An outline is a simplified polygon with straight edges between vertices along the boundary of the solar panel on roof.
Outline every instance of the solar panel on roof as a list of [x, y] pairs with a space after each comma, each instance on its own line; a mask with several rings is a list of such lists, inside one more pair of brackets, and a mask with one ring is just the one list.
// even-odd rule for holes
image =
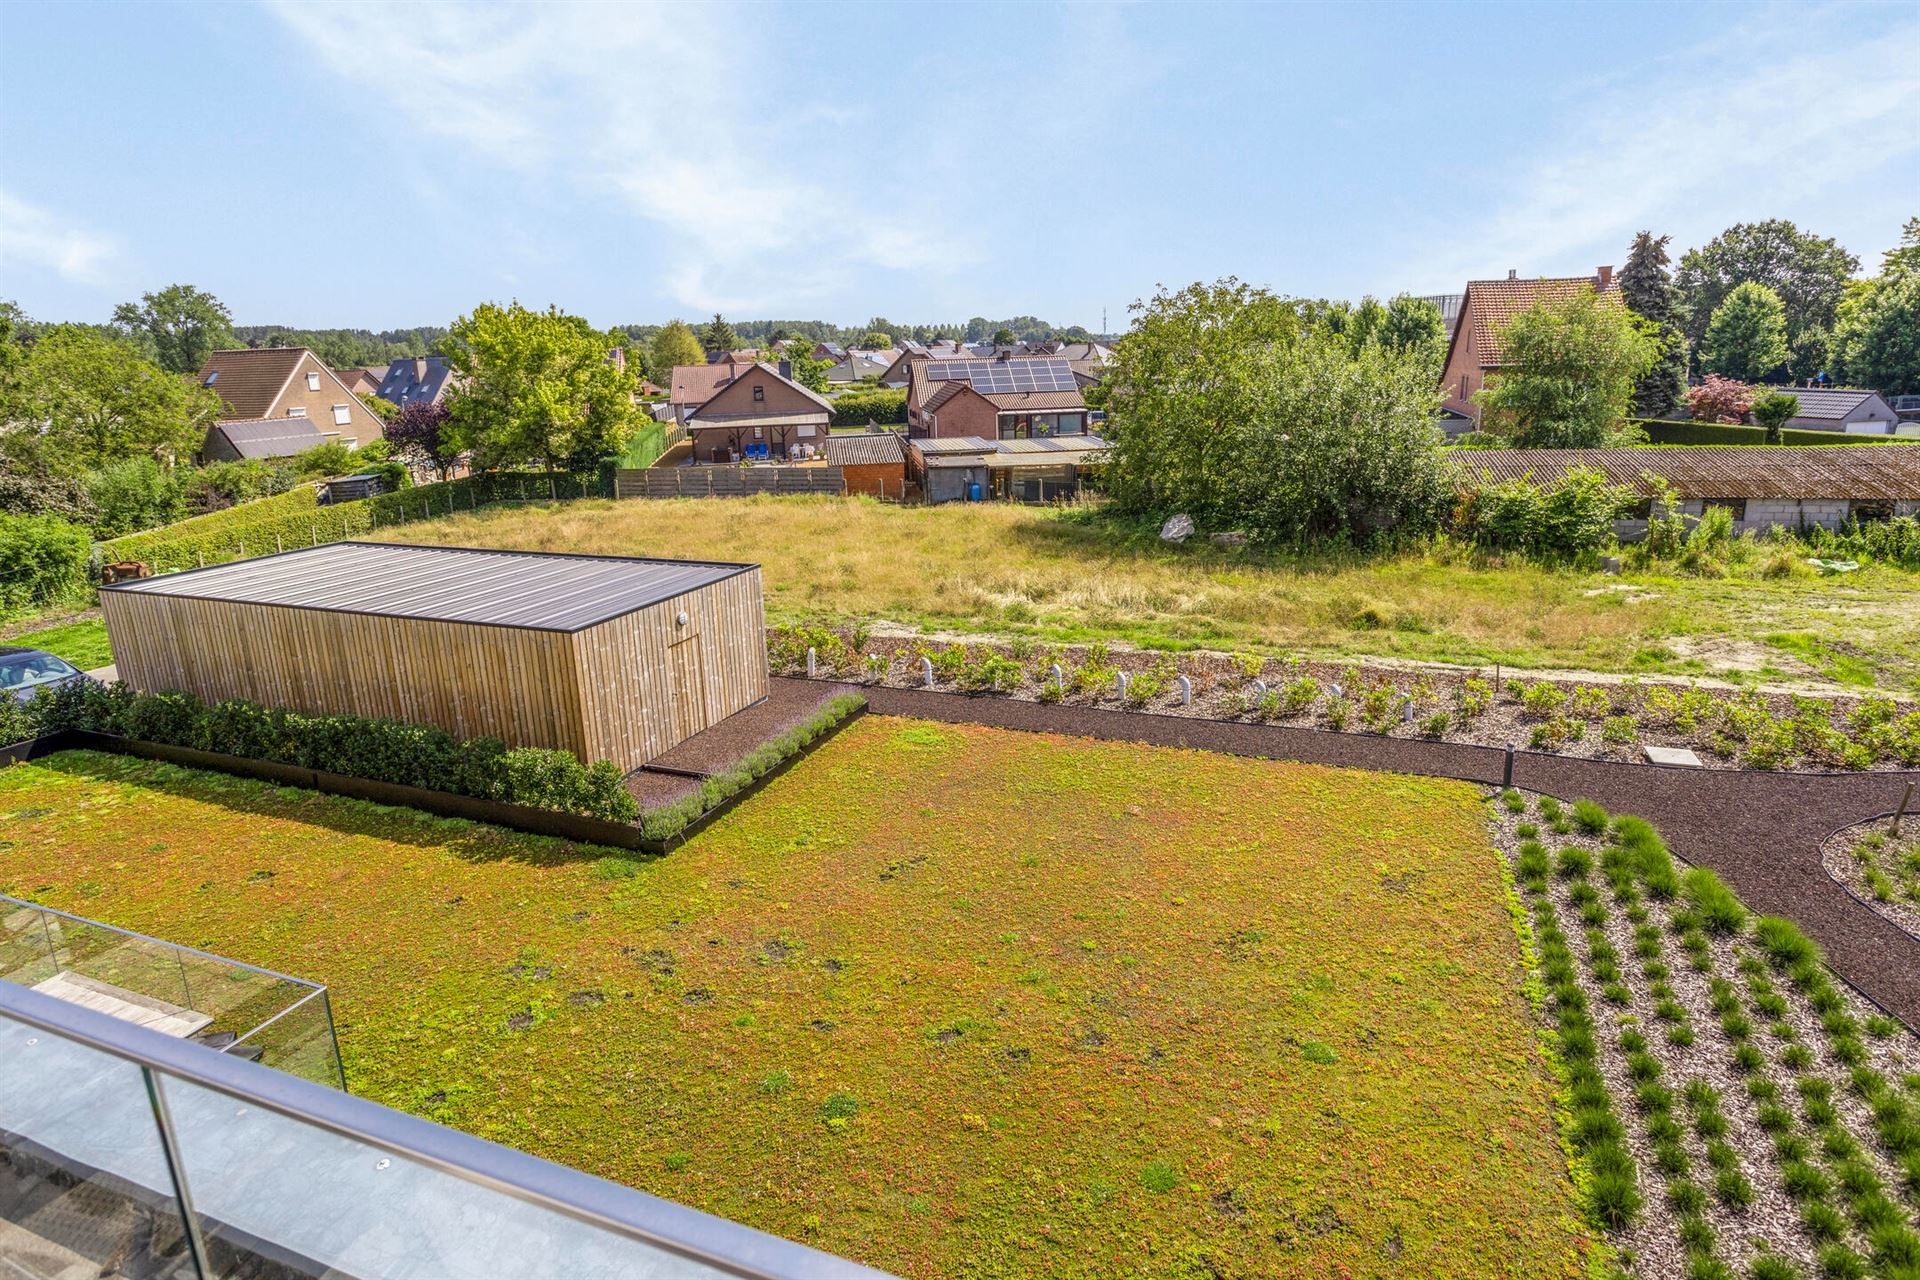
[[987, 394], [997, 394], [1074, 391], [1077, 387], [1070, 361], [1058, 359], [1020, 359], [1016, 360], [982, 360], [936, 361], [927, 363], [925, 376], [931, 381], [958, 381], [968, 383], [974, 390]]

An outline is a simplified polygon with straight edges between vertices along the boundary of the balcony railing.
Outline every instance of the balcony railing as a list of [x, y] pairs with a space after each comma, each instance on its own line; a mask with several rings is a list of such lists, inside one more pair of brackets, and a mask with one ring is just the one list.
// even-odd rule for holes
[[872, 1280], [881, 1272], [502, 1147], [186, 1040], [14, 984], [0, 981], [0, 1253], [15, 1274], [37, 1280], [83, 1274], [136, 1280], [283, 1280], [319, 1276], [372, 1280], [706, 1280], [716, 1276], [774, 1280]]
[[542, 1280], [707, 1280], [712, 1277], [830, 1280], [882, 1277], [868, 1268], [392, 1110], [344, 1092], [322, 987], [13, 900], [0, 905], [0, 1060], [0, 1273], [31, 1280], [87, 1275], [125, 1280]]
[[346, 1088], [327, 993], [322, 985], [0, 895], [0, 979], [324, 1084]]

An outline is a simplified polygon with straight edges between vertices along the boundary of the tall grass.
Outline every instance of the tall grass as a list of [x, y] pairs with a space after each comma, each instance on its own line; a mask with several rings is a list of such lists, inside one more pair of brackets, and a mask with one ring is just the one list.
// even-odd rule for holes
[[[1596, 573], [1488, 561], [1446, 544], [1371, 557], [1335, 548], [1303, 554], [1160, 544], [1155, 533], [1090, 512], [987, 503], [923, 508], [824, 496], [574, 503], [564, 507], [500, 510], [411, 525], [395, 538], [529, 549], [745, 560], [762, 563], [772, 621], [797, 623], [860, 618], [981, 633], [1026, 634], [1067, 642], [1107, 639], [1160, 648], [1382, 655], [1464, 663], [1656, 671], [1701, 669], [1674, 636], [1695, 647], [1718, 632], [1750, 646], [1757, 631], [1810, 629], [1873, 654], [1920, 648], [1920, 614], [1905, 607], [1919, 578], [1889, 570], [1864, 570], [1839, 586], [1819, 580], [1741, 582], [1737, 591], [1715, 580], [1665, 579], [1637, 591]], [[1848, 608], [1809, 616], [1829, 592], [1844, 591]]]

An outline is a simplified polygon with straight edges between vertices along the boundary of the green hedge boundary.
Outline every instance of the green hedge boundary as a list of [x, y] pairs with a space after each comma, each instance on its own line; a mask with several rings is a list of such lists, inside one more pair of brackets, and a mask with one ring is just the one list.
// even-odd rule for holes
[[310, 715], [236, 699], [209, 704], [185, 692], [136, 693], [126, 686], [76, 681], [46, 689], [24, 704], [0, 704], [0, 742], [18, 742], [71, 729], [303, 768], [372, 781], [581, 816], [614, 823], [632, 823], [639, 815], [639, 804], [625, 788], [623, 770], [607, 759], [584, 765], [570, 752], [544, 748], [510, 748], [492, 737], [460, 739], [442, 729], [395, 720], [343, 715]]
[[[599, 477], [557, 473], [481, 473], [456, 480], [428, 484], [363, 499], [320, 507], [313, 490], [297, 491], [101, 543], [98, 549], [103, 562], [136, 561], [146, 563], [157, 573], [167, 573], [303, 547], [367, 536], [379, 530], [501, 502], [571, 500], [602, 495]], [[304, 491], [307, 501], [290, 509], [265, 506], [290, 497]]]
[[[1704, 422], [1630, 419], [1629, 424], [1646, 432], [1650, 444], [1662, 445], [1766, 445], [1765, 429], [1755, 426]], [[1920, 443], [1891, 436], [1848, 435], [1844, 432], [1797, 428], [1782, 429], [1780, 443], [1784, 445], [1843, 445]]]

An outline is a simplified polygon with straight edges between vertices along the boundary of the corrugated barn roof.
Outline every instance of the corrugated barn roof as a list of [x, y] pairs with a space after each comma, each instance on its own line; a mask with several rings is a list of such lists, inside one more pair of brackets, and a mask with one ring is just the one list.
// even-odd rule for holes
[[576, 631], [704, 587], [756, 567], [745, 564], [644, 559], [357, 542], [336, 543], [109, 586], [102, 589], [332, 611], [558, 631]]
[[1647, 475], [1663, 478], [1682, 498], [1731, 498], [1920, 500], [1920, 445], [1891, 444], [1847, 446], [1717, 446], [1575, 450], [1456, 450], [1448, 459], [1466, 484], [1528, 478], [1535, 484], [1551, 483], [1575, 465], [1600, 470], [1613, 485], [1627, 486], [1649, 496], [1654, 490]]

